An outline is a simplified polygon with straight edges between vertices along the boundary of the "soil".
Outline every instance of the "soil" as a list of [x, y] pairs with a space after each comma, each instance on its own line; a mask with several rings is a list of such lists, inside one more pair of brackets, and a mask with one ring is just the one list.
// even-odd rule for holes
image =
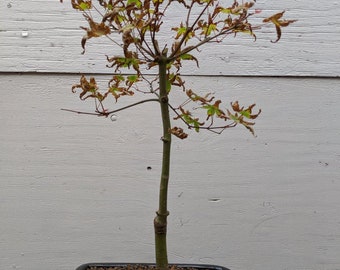
[[[145, 265], [129, 265], [125, 266], [114, 266], [114, 267], [92, 266], [86, 269], [87, 270], [157, 270], [157, 267], [153, 266]], [[169, 265], [168, 270], [198, 270], [197, 268], [187, 267], [180, 267], [173, 265]], [[198, 269], [201, 270], [203, 269]]]

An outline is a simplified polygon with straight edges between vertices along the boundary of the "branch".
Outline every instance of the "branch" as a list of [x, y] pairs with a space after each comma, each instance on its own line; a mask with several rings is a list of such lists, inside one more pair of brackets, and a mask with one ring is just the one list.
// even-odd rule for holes
[[96, 112], [94, 113], [88, 112], [84, 112], [68, 109], [64, 109], [62, 108], [61, 110], [75, 113], [80, 114], [90, 115], [103, 116], [107, 117], [111, 114], [113, 114], [120, 111], [136, 106], [147, 102], [151, 102], [154, 101], [159, 102], [159, 99], [146, 99], [123, 107], [115, 110], [109, 111], [102, 111], [96, 110]]
[[[172, 111], [176, 114], [178, 118], [182, 120], [182, 122], [186, 125], [188, 129], [194, 129], [198, 128], [200, 130], [206, 130], [219, 134], [221, 134], [225, 129], [235, 127], [237, 124], [237, 122], [233, 121], [232, 123], [222, 126], [210, 126], [212, 125], [206, 126], [202, 126], [196, 127], [192, 125], [185, 121], [182, 116], [178, 113], [176, 109], [169, 104], [168, 105]], [[216, 130], [220, 130], [221, 131], [216, 131]]]
[[145, 99], [147, 100], [143, 100], [126, 106], [112, 111], [106, 112], [103, 114], [109, 115], [126, 109], [142, 104], [147, 102], [151, 102], [156, 101], [154, 102], [159, 102], [159, 99]]
[[[193, 50], [197, 49], [201, 46], [223, 35], [228, 35], [232, 33], [232, 31], [237, 27], [231, 27], [215, 35], [204, 39], [195, 45], [194, 46], [190, 46], [185, 48], [181, 51], [176, 50], [169, 58], [170, 61], [176, 60], [179, 57], [184, 54], [188, 53]], [[177, 53], [178, 51], [178, 54], [174, 54]]]
[[103, 115], [99, 113], [83, 112], [74, 110], [61, 108], [62, 111], [66, 111], [79, 114], [92, 115], [101, 116]]
[[[171, 54], [169, 58], [171, 59], [175, 59], [178, 57], [175, 57], [178, 52], [180, 53], [180, 55], [182, 54], [180, 49], [185, 41], [186, 38], [190, 32], [192, 30], [209, 6], [211, 2], [211, 0], [206, 4], [206, 5], [199, 15], [198, 16], [192, 25], [189, 27], [187, 27], [187, 29], [174, 52]], [[189, 15], [193, 6], [193, 4], [192, 4], [188, 12], [188, 16], [187, 18], [186, 25], [188, 26], [188, 23]]]

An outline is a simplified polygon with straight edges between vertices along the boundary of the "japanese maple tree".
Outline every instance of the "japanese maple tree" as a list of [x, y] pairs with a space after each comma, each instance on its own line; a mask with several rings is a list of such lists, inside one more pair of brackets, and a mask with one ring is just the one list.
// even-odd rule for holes
[[[73, 93], [80, 89], [80, 99], [85, 100], [90, 98], [95, 101], [94, 113], [87, 113], [106, 117], [114, 114], [121, 110], [133, 107], [146, 102], [159, 102], [164, 133], [162, 137], [163, 147], [162, 168], [160, 184], [159, 205], [154, 222], [156, 259], [156, 263], [159, 269], [167, 269], [168, 264], [166, 239], [168, 210], [167, 205], [167, 198], [170, 167], [170, 155], [172, 134], [181, 139], [185, 139], [188, 135], [181, 126], [197, 131], [204, 130], [220, 133], [228, 128], [243, 125], [254, 135], [253, 125], [261, 110], [253, 112], [255, 104], [247, 106], [241, 106], [238, 101], [229, 101], [227, 106], [223, 105], [221, 100], [208, 93], [202, 94], [192, 89], [187, 88], [180, 72], [185, 62], [191, 61], [198, 66], [199, 62], [197, 55], [202, 46], [208, 44], [215, 46], [223, 42], [227, 42], [226, 38], [243, 34], [250, 35], [256, 41], [255, 32], [265, 24], [272, 23], [276, 28], [276, 38], [273, 42], [277, 42], [281, 37], [281, 28], [290, 25], [294, 20], [283, 20], [284, 11], [263, 19], [262, 24], [254, 25], [249, 21], [261, 11], [254, 8], [255, 2], [203, 0], [144, 0], [71, 0], [72, 7], [83, 15], [88, 25], [84, 27], [85, 33], [81, 41], [81, 45], [85, 54], [87, 44], [92, 38], [106, 37], [122, 52], [118, 55], [106, 56], [108, 63], [108, 67], [113, 68], [112, 77], [108, 82], [106, 89], [100, 90], [94, 77], [87, 78], [83, 75], [78, 83], [72, 87]], [[165, 27], [164, 18], [171, 15], [171, 7], [179, 8], [184, 16], [180, 21], [172, 21], [173, 25], [165, 31], [172, 31], [173, 35], [169, 42], [161, 44], [161, 34]], [[144, 99], [121, 108], [109, 110], [107, 104], [115, 104], [121, 97], [134, 95], [139, 93], [148, 94], [153, 98]], [[168, 94], [172, 91], [179, 91], [183, 93], [183, 103], [178, 106], [172, 104]], [[189, 109], [188, 103], [196, 104], [196, 110]], [[153, 70], [156, 75], [150, 79]], [[145, 82], [150, 86], [145, 89]], [[72, 110], [68, 110], [73, 112], [86, 113]]]

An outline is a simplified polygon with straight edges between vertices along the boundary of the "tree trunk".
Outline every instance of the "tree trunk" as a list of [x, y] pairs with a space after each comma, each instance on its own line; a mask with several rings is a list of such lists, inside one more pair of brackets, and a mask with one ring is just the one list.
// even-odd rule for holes
[[167, 234], [167, 217], [169, 213], [167, 209], [167, 201], [168, 187], [170, 164], [171, 136], [170, 130], [171, 128], [170, 117], [168, 103], [168, 95], [166, 87], [167, 83], [167, 76], [166, 71], [167, 60], [166, 55], [161, 55], [159, 62], [159, 81], [160, 93], [159, 98], [160, 100], [161, 112], [163, 127], [163, 138], [162, 136], [163, 147], [162, 170], [161, 175], [159, 197], [159, 208], [156, 214], [157, 214], [154, 220], [155, 240], [156, 263], [158, 268], [162, 270], [167, 269], [168, 265], [166, 236]]

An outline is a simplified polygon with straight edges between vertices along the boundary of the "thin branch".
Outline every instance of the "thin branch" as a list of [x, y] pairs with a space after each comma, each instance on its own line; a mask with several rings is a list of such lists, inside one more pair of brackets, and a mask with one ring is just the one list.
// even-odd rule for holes
[[194, 1], [192, 1], [187, 14], [186, 23], [186, 27], [189, 28], [189, 24], [191, 13], [194, 3]]
[[88, 112], [84, 112], [68, 109], [64, 109], [62, 108], [61, 110], [75, 113], [80, 114], [90, 115], [103, 116], [107, 117], [108, 116], [115, 113], [132, 107], [148, 102], [152, 102], [154, 101], [159, 102], [159, 99], [146, 99], [123, 107], [115, 110], [109, 111], [100, 111], [97, 109], [95, 113]]
[[83, 112], [69, 109], [65, 109], [63, 108], [60, 110], [74, 113], [88, 115], [103, 116], [103, 115], [99, 113]]
[[[182, 46], [191, 30], [192, 30], [209, 6], [211, 2], [212, 1], [209, 1], [201, 12], [196, 19], [193, 24], [189, 27], [187, 27], [187, 29], [174, 52], [171, 54], [169, 58], [172, 59], [176, 59], [175, 55], [176, 55], [179, 51], [181, 55], [180, 49], [181, 47]], [[189, 10], [188, 13], [190, 12], [193, 6], [194, 5], [192, 5]], [[185, 23], [188, 24], [188, 22]]]
[[[211, 126], [211, 124], [208, 126], [202, 126], [196, 127], [192, 125], [191, 125], [183, 119], [183, 117], [178, 113], [176, 109], [169, 104], [168, 105], [172, 111], [176, 114], [178, 118], [182, 120], [182, 122], [186, 125], [188, 129], [194, 129], [198, 128], [200, 130], [206, 130], [219, 134], [221, 134], [225, 129], [235, 127], [237, 124], [237, 122], [233, 122], [229, 124], [222, 126]], [[220, 130], [221, 131], [216, 131], [216, 130]]]
[[213, 36], [205, 38], [205, 39], [193, 46], [190, 46], [185, 48], [181, 51], [178, 52], [178, 54], [174, 54], [177, 50], [169, 57], [169, 61], [173, 61], [175, 60], [182, 55], [188, 53], [193, 50], [197, 49], [201, 46], [209, 42], [214, 39], [218, 38], [219, 36], [231, 34], [232, 32], [236, 27], [232, 27], [230, 28]]
[[159, 99], [144, 99], [146, 100], [142, 100], [138, 102], [128, 105], [118, 109], [103, 113], [106, 115], [109, 115], [126, 109], [142, 104], [148, 102], [159, 102]]
[[105, 35], [108, 39], [121, 48], [123, 48], [123, 45], [120, 44], [108, 35]]
[[[149, 55], [153, 58], [155, 58], [155, 55], [149, 45], [148, 42], [145, 41], [145, 38], [139, 45], [137, 42], [136, 46], [144, 56], [145, 58], [145, 56], [142, 51], [143, 51]], [[137, 30], [140, 37], [141, 35], [142, 37], [142, 34], [140, 30]], [[145, 44], [146, 46], [146, 48], [142, 45]]]
[[[150, 24], [150, 32], [149, 30], [151, 40], [155, 51], [155, 55], [159, 56], [161, 53], [159, 49], [158, 43], [156, 39], [156, 28], [160, 26], [161, 25], [157, 25], [158, 19], [159, 18], [154, 16], [159, 16], [159, 2], [156, 2], [154, 7], [155, 9], [153, 14], [152, 17]], [[155, 24], [153, 25], [155, 26], [151, 27], [151, 23]]]

